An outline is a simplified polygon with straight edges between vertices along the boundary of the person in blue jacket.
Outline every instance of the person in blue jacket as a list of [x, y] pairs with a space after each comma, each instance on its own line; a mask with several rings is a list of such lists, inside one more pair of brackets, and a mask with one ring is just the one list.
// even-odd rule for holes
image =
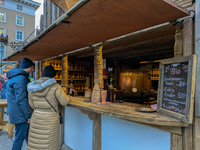
[[10, 123], [15, 124], [15, 128], [16, 132], [15, 135], [15, 139], [13, 143], [12, 150], [21, 150], [22, 144], [25, 139], [28, 144], [28, 132], [30, 120], [32, 112], [32, 111], [29, 105], [28, 100], [27, 84], [30, 82], [28, 78], [29, 78], [29, 74], [33, 72], [34, 70], [34, 62], [27, 58], [25, 58], [21, 61], [20, 65], [20, 69], [14, 68], [7, 72], [7, 76], [8, 80], [6, 87], [6, 93], [8, 106]]
[[2, 77], [0, 77], [1, 85], [2, 83], [1, 92], [1, 99], [6, 99], [6, 88], [7, 80], [3, 80], [5, 79]]

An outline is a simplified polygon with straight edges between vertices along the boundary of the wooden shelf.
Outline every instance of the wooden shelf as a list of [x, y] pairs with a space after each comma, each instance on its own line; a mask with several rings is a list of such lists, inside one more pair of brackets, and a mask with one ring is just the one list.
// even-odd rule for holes
[[158, 79], [150, 79], [153, 80], [160, 80]]
[[159, 73], [153, 73], [155, 74], [150, 74], [153, 75], [159, 75]]
[[87, 80], [85, 79], [67, 79], [70, 80]]
[[78, 92], [86, 92], [84, 91], [75, 91]]
[[56, 70], [63, 70], [60, 68], [53, 68]]
[[86, 72], [86, 70], [74, 69], [68, 69], [68, 71], [75, 71]]
[[60, 79], [54, 79], [57, 80], [62, 80]]

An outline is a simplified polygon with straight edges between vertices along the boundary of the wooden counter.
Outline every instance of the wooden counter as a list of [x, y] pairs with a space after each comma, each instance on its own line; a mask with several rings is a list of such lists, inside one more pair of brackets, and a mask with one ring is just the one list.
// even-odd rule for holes
[[81, 110], [92, 112], [94, 112], [98, 114], [107, 115], [113, 117], [139, 123], [147, 125], [156, 127], [158, 128], [169, 127], [171, 131], [171, 127], [179, 127], [177, 128], [183, 127], [187, 127], [189, 126], [188, 123], [182, 122], [176, 119], [174, 119], [158, 113], [157, 112], [151, 113], [144, 113], [135, 111], [135, 108], [140, 107], [150, 107], [149, 105], [132, 103], [127, 102], [121, 103], [113, 103], [101, 105], [94, 104], [96, 103], [82, 101], [83, 97], [71, 97], [70, 100], [71, 100], [69, 106], [73, 107], [78, 108]]

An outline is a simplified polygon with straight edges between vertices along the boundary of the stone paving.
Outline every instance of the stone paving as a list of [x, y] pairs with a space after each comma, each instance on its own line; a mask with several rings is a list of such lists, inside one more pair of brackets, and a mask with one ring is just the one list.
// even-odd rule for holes
[[[11, 150], [14, 139], [14, 137], [10, 138], [8, 138], [8, 135], [5, 130], [1, 130], [3, 131], [0, 131], [0, 150]], [[21, 150], [27, 150], [27, 145], [25, 141], [24, 140], [23, 146]], [[4, 120], [7, 121], [8, 119], [8, 115], [5, 114], [4, 116]], [[15, 135], [15, 131], [14, 130], [13, 135]]]

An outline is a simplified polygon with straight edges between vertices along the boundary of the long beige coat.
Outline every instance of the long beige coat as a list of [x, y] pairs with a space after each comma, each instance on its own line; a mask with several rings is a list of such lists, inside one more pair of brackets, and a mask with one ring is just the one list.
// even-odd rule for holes
[[28, 146], [28, 150], [40, 150], [38, 149], [47, 150], [59, 150], [60, 128], [59, 116], [52, 108], [47, 102], [44, 97], [45, 96], [46, 98], [57, 111], [58, 109], [58, 101], [62, 106], [66, 106], [69, 102], [69, 98], [68, 97], [62, 89], [62, 87], [58, 84], [54, 78], [48, 78], [44, 77], [37, 80], [28, 84], [29, 98], [29, 104], [32, 109], [34, 109], [31, 119], [30, 127], [29, 132]]

